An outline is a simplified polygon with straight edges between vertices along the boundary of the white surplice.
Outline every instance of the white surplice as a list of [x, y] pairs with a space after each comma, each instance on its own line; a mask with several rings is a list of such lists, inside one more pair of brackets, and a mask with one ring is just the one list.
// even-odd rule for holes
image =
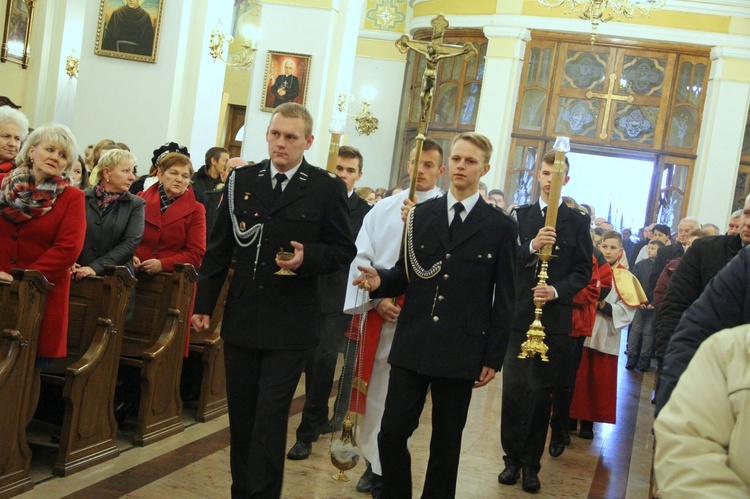
[[[377, 269], [389, 269], [395, 265], [399, 255], [404, 224], [401, 219], [401, 208], [408, 195], [408, 190], [380, 200], [365, 217], [356, 242], [357, 255], [351, 264], [348, 283], [351, 283], [360, 273], [358, 266], [371, 266]], [[358, 443], [365, 457], [371, 464], [373, 472], [382, 476], [382, 469], [379, 456], [377, 439], [382, 419], [389, 378], [390, 367], [387, 361], [396, 327], [395, 322], [384, 322], [376, 351], [372, 374], [368, 386], [366, 401], [366, 413], [359, 426]], [[351, 314], [363, 313], [363, 293], [354, 286], [348, 286], [345, 301], [344, 312]], [[442, 191], [436, 188], [429, 191], [416, 192], [418, 203], [440, 196]], [[369, 311], [374, 306], [365, 294], [364, 310]]]

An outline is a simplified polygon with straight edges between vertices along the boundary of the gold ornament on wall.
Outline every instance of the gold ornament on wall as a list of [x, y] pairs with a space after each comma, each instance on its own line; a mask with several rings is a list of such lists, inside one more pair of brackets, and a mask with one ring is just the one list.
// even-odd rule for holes
[[78, 76], [80, 60], [76, 56], [76, 52], [74, 48], [71, 53], [66, 59], [65, 72], [71, 79]]
[[[225, 63], [229, 67], [240, 70], [251, 70], [254, 64], [256, 51], [257, 51], [256, 40], [250, 35], [235, 39], [231, 36], [220, 32], [218, 29], [221, 23], [220, 20], [216, 29], [212, 30], [209, 42], [209, 51], [213, 61], [219, 60]], [[235, 42], [235, 46], [239, 44], [239, 51], [234, 53], [230, 53], [230, 46]], [[227, 46], [227, 57], [223, 57], [224, 47], [225, 43]]]

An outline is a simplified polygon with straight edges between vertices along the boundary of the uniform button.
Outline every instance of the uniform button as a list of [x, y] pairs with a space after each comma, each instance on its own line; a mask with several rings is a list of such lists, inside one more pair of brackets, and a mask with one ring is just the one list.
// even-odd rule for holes
[[439, 321], [439, 317], [437, 316], [433, 316], [433, 322], [437, 322]]
[[439, 295], [438, 297], [438, 301], [442, 301], [444, 300], [444, 296], [443, 295]]
[[478, 258], [481, 259], [484, 257], [480, 254], [479, 256], [478, 254]]
[[490, 253], [488, 253], [487, 256], [488, 259], [491, 259], [492, 258], [492, 254]]
[[12, 264], [16, 264], [17, 260], [16, 257], [11, 257], [10, 260]]
[[264, 289], [264, 286], [263, 285], [259, 285], [259, 289], [262, 290]]
[[266, 218], [267, 220], [271, 220], [272, 217], [271, 216], [267, 216]]
[[449, 253], [448, 252], [445, 256], [446, 259], [450, 259], [452, 255]]
[[424, 245], [420, 245], [420, 249], [424, 249], [426, 247]]
[[444, 274], [443, 276], [444, 280], [448, 280], [449, 279], [449, 275], [448, 274]]
[[261, 266], [266, 266], [266, 262], [261, 262]]
[[265, 239], [264, 237], [264, 242], [266, 242], [266, 244], [269, 240], [270, 239], [266, 237]]
[[97, 225], [101, 225], [101, 221], [98, 220], [94, 223]]
[[302, 213], [301, 218], [305, 219], [307, 217], [305, 216], [307, 215], [303, 214]]

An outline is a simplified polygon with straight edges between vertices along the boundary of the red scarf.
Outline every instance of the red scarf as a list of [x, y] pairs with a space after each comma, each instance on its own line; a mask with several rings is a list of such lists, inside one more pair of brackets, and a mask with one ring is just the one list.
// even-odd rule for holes
[[56, 199], [70, 184], [69, 178], [57, 176], [43, 180], [37, 184], [30, 169], [25, 166], [19, 166], [5, 177], [0, 185], [0, 214], [8, 220], [14, 223], [19, 223], [43, 216], [52, 208]]

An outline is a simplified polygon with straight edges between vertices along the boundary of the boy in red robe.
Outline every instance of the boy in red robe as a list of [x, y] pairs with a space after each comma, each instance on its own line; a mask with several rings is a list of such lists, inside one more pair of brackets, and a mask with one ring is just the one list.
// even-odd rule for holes
[[627, 260], [622, 247], [622, 236], [616, 231], [607, 231], [602, 237], [600, 249], [613, 271], [613, 290], [601, 301], [597, 302], [597, 314], [591, 337], [586, 339], [578, 372], [571, 408], [571, 417], [581, 420], [580, 437], [588, 439], [593, 438], [593, 422], [616, 423], [617, 383], [617, 365], [620, 346], [620, 337], [622, 329], [631, 323], [637, 309], [643, 304], [648, 302], [646, 295], [636, 277], [627, 270]]

